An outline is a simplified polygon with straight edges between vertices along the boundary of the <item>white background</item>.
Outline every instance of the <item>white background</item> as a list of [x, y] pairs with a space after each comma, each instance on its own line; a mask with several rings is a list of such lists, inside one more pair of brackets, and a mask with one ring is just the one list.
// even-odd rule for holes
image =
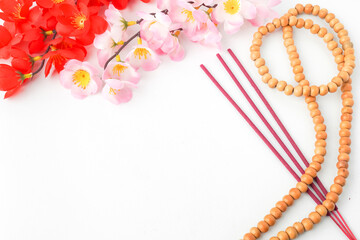
[[[6, 240], [88, 240], [109, 239], [136, 240], [145, 239], [168, 240], [238, 240], [265, 215], [297, 183], [258, 137], [201, 71], [199, 65], [203, 62], [236, 98], [241, 106], [279, 149], [273, 138], [267, 132], [218, 62], [214, 54], [219, 51], [183, 41], [188, 53], [186, 59], [178, 63], [166, 59], [159, 69], [153, 72], [142, 72], [142, 80], [130, 103], [118, 106], [113, 105], [97, 95], [82, 101], [74, 99], [60, 84], [57, 77], [47, 79], [40, 77], [30, 83], [14, 98], [0, 102], [0, 238]], [[255, 27], [246, 26], [235, 36], [225, 36], [223, 42], [223, 55], [233, 68], [243, 84], [269, 119], [267, 112], [225, 51], [227, 47], [233, 48], [270, 102], [306, 156], [310, 160], [313, 153], [315, 139], [312, 121], [302, 98], [289, 97], [262, 84], [254, 66], [249, 57], [249, 48]], [[359, 110], [359, 70], [353, 74], [353, 90], [356, 101], [352, 133], [353, 147], [348, 182], [337, 205], [356, 235], [360, 237], [360, 158], [359, 143], [360, 125]], [[322, 40], [305, 30], [296, 30], [295, 39], [307, 77], [311, 83], [327, 83], [337, 72], [333, 57]], [[337, 173], [336, 169], [341, 100], [339, 92], [319, 98], [320, 107], [325, 117], [328, 128], [328, 155], [319, 175], [328, 189]], [[292, 82], [293, 75], [282, 43], [281, 30], [265, 38], [262, 52], [274, 76]], [[356, 0], [340, 1], [322, 1], [312, 2], [333, 11], [348, 30], [356, 49], [359, 47], [360, 33], [358, 22], [360, 2]], [[303, 195], [286, 213], [274, 228], [261, 239], [267, 239], [308, 215], [316, 206], [307, 195]], [[337, 240], [346, 238], [330, 219], [326, 218], [309, 233], [303, 235], [298, 239], [318, 239]], [[294, 1], [285, 1], [275, 9], [282, 14], [295, 5]]]

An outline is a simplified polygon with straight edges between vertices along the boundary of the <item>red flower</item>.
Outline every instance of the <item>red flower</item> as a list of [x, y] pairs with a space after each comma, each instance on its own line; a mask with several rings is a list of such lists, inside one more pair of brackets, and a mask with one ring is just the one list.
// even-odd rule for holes
[[57, 32], [61, 35], [67, 37], [76, 37], [79, 43], [86, 45], [92, 44], [96, 34], [102, 34], [106, 30], [108, 25], [106, 21], [101, 17], [96, 15], [98, 11], [96, 7], [88, 8], [84, 1], [79, 1], [77, 6], [69, 4], [63, 4], [58, 7], [61, 11], [61, 15], [57, 17], [58, 21], [59, 21], [56, 27]]
[[[125, 9], [130, 1], [131, 0], [112, 0], [112, 5], [113, 3], [114, 7], [120, 10], [121, 10]], [[140, 0], [145, 3], [148, 3], [152, 0]]]
[[32, 0], [4, 0], [0, 1], [0, 8], [3, 12], [0, 12], [0, 18], [4, 20], [5, 21], [19, 22], [24, 21], [27, 19], [29, 12], [30, 7], [32, 6], [33, 2]]
[[19, 71], [14, 67], [4, 64], [0, 64], [0, 91], [6, 91], [4, 98], [7, 98], [11, 96], [17, 92], [25, 81], [32, 77], [31, 73], [24, 74]]
[[68, 4], [74, 3], [74, 0], [36, 0], [36, 2], [40, 7], [45, 8], [53, 8], [55, 6], [66, 3], [70, 3]]
[[80, 45], [74, 40], [67, 38], [60, 39], [56, 39], [50, 42], [52, 50], [48, 53], [43, 56], [43, 59], [48, 59], [45, 69], [45, 76], [47, 76], [50, 72], [52, 65], [54, 65], [55, 69], [58, 73], [64, 69], [64, 66], [68, 60], [72, 59], [76, 59], [80, 61], [83, 61], [87, 53], [86, 49]]

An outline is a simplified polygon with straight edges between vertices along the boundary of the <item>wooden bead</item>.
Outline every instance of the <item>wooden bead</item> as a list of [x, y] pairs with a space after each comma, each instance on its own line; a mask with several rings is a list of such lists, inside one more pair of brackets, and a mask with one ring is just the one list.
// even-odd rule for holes
[[342, 112], [340, 113], [345, 114], [352, 114], [353, 113], [353, 109], [350, 107], [343, 107], [342, 110]]
[[338, 47], [339, 48], [335, 48], [332, 52], [333, 56], [337, 56], [342, 54], [343, 50], [342, 49]]
[[314, 155], [312, 159], [312, 161], [322, 164], [324, 161], [324, 156], [320, 155]]
[[258, 68], [265, 65], [265, 60], [263, 58], [259, 58], [255, 60], [255, 66]]
[[310, 95], [313, 96], [317, 96], [318, 95], [320, 90], [318, 89], [320, 88], [314, 85], [312, 87], [311, 85], [310, 92], [311, 90]]
[[269, 229], [269, 225], [264, 221], [260, 221], [257, 226], [257, 227], [262, 233], [266, 233]]
[[258, 28], [258, 33], [259, 31], [262, 35], [266, 35], [268, 32], [267, 28], [264, 26], [262, 26]]
[[319, 131], [321, 132], [317, 132], [316, 135], [316, 139], [321, 140], [321, 139], [326, 140], [327, 138], [327, 133], [324, 131]]
[[321, 111], [319, 109], [315, 109], [310, 112], [310, 116], [313, 118], [317, 116], [320, 116], [321, 115]]
[[305, 232], [305, 229], [302, 223], [298, 222], [297, 222], [293, 224], [293, 226], [299, 234], [301, 234]]
[[261, 57], [259, 56], [261, 56], [259, 51], [255, 51], [251, 52], [251, 55], [250, 56], [253, 61], [254, 61], [259, 58]]
[[283, 39], [287, 40], [288, 39], [294, 40], [292, 39], [293, 37], [293, 33], [291, 32], [284, 32], [283, 35]]
[[343, 106], [346, 107], [352, 107], [354, 104], [354, 100], [351, 98], [347, 98], [343, 100]]
[[302, 4], [298, 3], [297, 5], [296, 3], [295, 9], [297, 10], [298, 14], [300, 14], [304, 12], [304, 6]]
[[294, 227], [288, 227], [286, 230], [286, 232], [288, 235], [290, 239], [294, 239], [298, 236], [298, 232], [297, 231]]
[[321, 116], [317, 116], [313, 118], [313, 123], [317, 125], [318, 124], [324, 123], [324, 118]]
[[273, 23], [270, 23], [266, 24], [267, 31], [270, 33], [274, 32], [276, 28], [274, 24]]
[[270, 88], [275, 88], [277, 86], [278, 82], [278, 80], [274, 78], [273, 78], [269, 80], [268, 85]]
[[343, 177], [346, 178], [349, 176], [349, 172], [348, 169], [344, 168], [340, 168], [339, 170], [338, 168], [338, 174], [337, 172], [338, 175]]
[[344, 81], [342, 82], [347, 82], [349, 80], [350, 76], [347, 72], [343, 71], [342, 71], [338, 74], [338, 78], [339, 77]]
[[341, 129], [339, 132], [340, 137], [350, 137], [351, 134], [349, 130], [347, 129]]
[[327, 43], [327, 48], [332, 51], [333, 50], [338, 47], [338, 43], [335, 41], [331, 41]]
[[305, 24], [305, 20], [302, 18], [298, 18], [297, 20], [296, 27], [299, 28], [303, 28]]
[[[298, 58], [293, 58], [295, 59], [291, 59], [290, 62], [291, 66], [294, 67], [298, 65], [301, 65], [301, 60]], [[293, 43], [293, 40], [292, 41]]]
[[279, 239], [280, 240], [289, 240], [290, 239], [287, 233], [283, 231], [280, 231], [277, 235], [277, 236]]
[[284, 26], [283, 28], [283, 32], [293, 32], [293, 28], [290, 26]]
[[292, 52], [288, 54], [289, 56], [289, 58], [290, 60], [295, 58], [299, 58], [299, 54], [296, 52]]
[[345, 29], [343, 29], [338, 32], [338, 37], [340, 38], [344, 36], [348, 36], [348, 31]]
[[333, 93], [336, 92], [338, 87], [335, 83], [331, 82], [330, 83], [329, 82], [327, 86], [329, 91], [329, 92]]
[[284, 91], [284, 90], [287, 85], [288, 84], [284, 81], [279, 81], [277, 85], [277, 89], [280, 91]]
[[328, 87], [325, 85], [321, 85], [320, 88], [320, 95], [323, 96], [327, 94], [328, 92]]
[[300, 190], [296, 188], [292, 188], [291, 190], [290, 188], [289, 194], [292, 198], [296, 200], [300, 198], [301, 194]]
[[295, 45], [291, 45], [287, 47], [287, 53], [290, 54], [292, 52], [296, 52], [297, 51], [297, 47], [296, 49]]
[[270, 240], [279, 240], [279, 238], [277, 237], [271, 237]]
[[260, 47], [262, 44], [262, 40], [257, 38], [256, 38], [252, 40], [252, 44], [255, 45], [256, 45]]
[[312, 184], [313, 182], [313, 178], [311, 176], [307, 174], [303, 174], [301, 177], [301, 181], [307, 184], [308, 185]]
[[318, 16], [323, 19], [325, 18], [328, 13], [328, 10], [324, 8], [320, 10]]
[[331, 33], [326, 33], [323, 38], [324, 42], [327, 43], [333, 40], [334, 38], [333, 34]]
[[274, 216], [275, 219], [277, 219], [281, 218], [282, 214], [281, 210], [276, 207], [275, 207], [270, 210], [270, 214]]
[[[351, 139], [348, 137], [341, 137], [339, 141], [339, 144], [342, 145], [351, 145]], [[344, 116], [343, 114], [342, 118]]]
[[304, 10], [305, 13], [307, 14], [311, 14], [313, 9], [313, 8], [312, 4], [306, 4]]
[[275, 18], [272, 22], [276, 28], [279, 28], [281, 25], [280, 19], [279, 18]]
[[283, 17], [280, 18], [281, 27], [282, 26], [284, 27], [288, 25], [288, 18], [283, 16]]
[[304, 193], [307, 192], [308, 188], [308, 185], [302, 182], [298, 182], [296, 186], [300, 191], [300, 192]]
[[343, 192], [343, 189], [341, 185], [337, 184], [333, 184], [332, 186], [331, 184], [330, 191], [335, 193], [339, 195]]
[[339, 148], [339, 152], [342, 153], [347, 153], [347, 154], [351, 153], [351, 148], [349, 146], [345, 145], [341, 145]]
[[317, 172], [314, 168], [308, 167], [305, 171], [305, 173], [309, 175], [313, 178], [315, 178], [317, 176]]
[[248, 233], [244, 235], [243, 240], [256, 240], [255, 236], [250, 233]]
[[320, 7], [317, 5], [315, 5], [313, 6], [312, 15], [317, 16], [318, 15], [320, 11]]
[[294, 87], [293, 86], [289, 84], [289, 85], [286, 86], [284, 90], [284, 93], [287, 95], [291, 95], [293, 93]]
[[320, 214], [316, 212], [313, 212], [309, 214], [309, 218], [314, 224], [318, 224], [321, 220], [321, 216]]
[[333, 28], [336, 33], [337, 33], [341, 30], [344, 29], [344, 25], [340, 23], [336, 23]]
[[271, 226], [275, 225], [276, 221], [275, 217], [273, 215], [269, 214], [270, 215], [266, 215], [264, 218], [264, 221], [270, 226]]
[[264, 65], [265, 66], [261, 66], [258, 70], [259, 74], [262, 75], [263, 75], [269, 72], [269, 71], [268, 67]]
[[289, 19], [289, 26], [295, 26], [297, 22], [297, 18], [295, 16], [291, 16]]
[[304, 28], [306, 29], [310, 29], [313, 25], [313, 21], [310, 19], [306, 19], [305, 21]]
[[307, 106], [308, 110], [312, 111], [313, 110], [318, 109], [319, 106], [317, 102], [310, 102], [310, 104], [309, 102]]
[[327, 145], [326, 141], [322, 139], [318, 139], [317, 141], [316, 139], [315, 145], [316, 147], [320, 146], [321, 147], [326, 147]]
[[350, 41], [350, 37], [348, 36], [344, 36], [339, 39], [340, 44], [343, 44], [349, 41]]
[[329, 23], [330, 27], [334, 28], [334, 27], [338, 22], [339, 24], [339, 20], [336, 18], [332, 19]]
[[309, 166], [313, 168], [318, 172], [321, 170], [321, 164], [317, 162], [311, 162]]
[[335, 176], [334, 183], [341, 185], [339, 186], [345, 186], [346, 182], [346, 179], [345, 178], [341, 176], [337, 176], [336, 178]]
[[285, 212], [287, 209], [287, 205], [284, 201], [280, 201], [276, 203], [276, 207], [279, 209], [281, 210], [279, 211]]
[[327, 210], [331, 212], [332, 211], [335, 209], [335, 203], [330, 200], [326, 199], [323, 203], [323, 205]]
[[304, 219], [303, 219], [301, 223], [303, 224], [304, 228], [306, 231], [310, 231], [313, 227], [313, 222], [310, 220], [312, 219], [306, 218]]
[[257, 239], [258, 238], [261, 236], [261, 233], [259, 229], [255, 227], [254, 227], [250, 229], [250, 233]]
[[294, 40], [291, 38], [287, 38], [289, 39], [285, 39], [284, 42], [284, 46], [287, 47], [291, 45], [294, 45]]
[[260, 46], [256, 45], [251, 45], [250, 50], [250, 52], [259, 51], [260, 51]]
[[[336, 76], [338, 77], [334, 77], [332, 80], [332, 82], [336, 84], [338, 87], [342, 85], [343, 81], [340, 77]], [[341, 54], [340, 56], [342, 56]]]
[[260, 39], [264, 38], [263, 37], [263, 36], [260, 32], [256, 32], [253, 34], [253, 38]]
[[327, 29], [323, 27], [321, 28], [320, 29], [318, 33], [319, 38], [320, 37], [324, 37], [327, 33]]
[[325, 21], [329, 23], [331, 20], [335, 18], [335, 15], [332, 13], [330, 13], [325, 16]]
[[305, 76], [302, 72], [300, 73], [295, 74], [295, 81], [299, 82], [305, 79]]
[[344, 56], [342, 55], [337, 55], [335, 58], [335, 62], [338, 64], [342, 63], [343, 61], [344, 63]]
[[294, 95], [298, 97], [302, 96], [303, 94], [303, 87], [299, 85], [295, 87], [294, 90]]
[[338, 169], [341, 168], [348, 168], [348, 162], [346, 161], [338, 161], [336, 165], [336, 166]]
[[340, 124], [340, 128], [343, 129], [351, 129], [352, 125], [351, 122], [346, 121], [342, 121]]
[[326, 154], [326, 149], [323, 147], [315, 147], [314, 153], [317, 155], [320, 155], [325, 156]]
[[305, 97], [305, 102], [308, 104], [312, 102], [315, 102], [316, 100], [316, 98], [311, 96], [307, 97]]
[[315, 209], [318, 214], [322, 216], [326, 216], [328, 212], [328, 210], [322, 205], [317, 205], [317, 207]]
[[289, 195], [285, 195], [283, 198], [283, 200], [288, 206], [292, 206], [294, 201], [294, 198]]
[[266, 73], [268, 74], [264, 74], [262, 77], [262, 81], [265, 83], [268, 83], [269, 81], [272, 77], [270, 73]]
[[317, 24], [315, 24], [311, 27], [310, 32], [313, 34], [318, 34], [319, 30], [320, 30], [320, 26]]
[[298, 11], [294, 8], [290, 8], [288, 11], [289, 14], [293, 16], [294, 16], [298, 15]]

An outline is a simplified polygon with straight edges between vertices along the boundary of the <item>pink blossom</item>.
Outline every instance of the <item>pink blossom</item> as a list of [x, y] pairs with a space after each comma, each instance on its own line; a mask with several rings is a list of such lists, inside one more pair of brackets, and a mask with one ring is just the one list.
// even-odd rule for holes
[[268, 19], [272, 19], [278, 17], [278, 13], [275, 11], [271, 9], [273, 7], [281, 3], [281, 0], [251, 0], [251, 1], [256, 7], [257, 13], [255, 18], [251, 20], [250, 21], [253, 26], [258, 26], [263, 25], [266, 20]]
[[136, 84], [138, 83], [140, 79], [140, 75], [139, 74], [129, 63], [125, 62], [111, 62], [107, 67], [104, 72], [102, 76], [103, 80], [110, 79], [115, 79], [130, 82]]
[[135, 88], [140, 79], [140, 75], [136, 71], [131, 65], [125, 62], [114, 62], [109, 64], [105, 70], [103, 75], [103, 79], [105, 82], [105, 86], [103, 89], [102, 94], [106, 99], [115, 104], [125, 103], [131, 100], [132, 96], [132, 88]]
[[125, 81], [122, 81], [114, 79], [106, 79], [105, 81], [105, 85], [102, 91], [102, 95], [108, 100], [114, 104], [117, 104], [129, 102], [132, 98], [133, 94], [131, 89], [137, 86], [133, 83]]
[[194, 42], [198, 42], [204, 45], [209, 46], [220, 46], [221, 35], [215, 25], [211, 20], [208, 14], [202, 10], [194, 8], [192, 4], [183, 1], [179, 1], [177, 9], [169, 13], [170, 16], [173, 21], [180, 24], [188, 38]]
[[70, 89], [73, 96], [77, 98], [82, 99], [90, 95], [97, 93], [101, 86], [102, 86], [102, 82], [99, 76], [99, 71], [88, 62], [81, 62], [77, 60], [72, 59], [65, 64], [64, 69], [60, 73], [60, 82], [65, 88]]
[[142, 44], [142, 42], [140, 38], [138, 40], [138, 45], [137, 45], [127, 54], [126, 58], [126, 62], [130, 63], [130, 65], [136, 69], [142, 68], [142, 69], [146, 71], [150, 71], [154, 70], [159, 66], [160, 62], [160, 60], [158, 56], [154, 51]]
[[172, 35], [171, 37], [167, 39], [167, 40], [160, 49], [157, 50], [157, 53], [161, 55], [163, 54], [167, 54], [170, 58], [171, 60], [176, 61], [182, 61], [185, 56], [185, 52], [184, 48], [180, 45], [178, 37], [176, 35]]
[[115, 25], [113, 26], [112, 26], [110, 31], [106, 31], [102, 34], [95, 37], [94, 43], [94, 47], [98, 49], [97, 55], [98, 57], [98, 61], [100, 66], [103, 67], [108, 59], [120, 48], [123, 43], [123, 39], [125, 38], [125, 34], [124, 33], [120, 27], [116, 25]]
[[245, 0], [221, 0], [218, 4], [218, 6], [214, 9], [213, 16], [218, 23], [224, 23], [224, 29], [227, 34], [232, 34], [238, 31], [244, 23], [244, 19], [250, 20], [256, 18], [256, 6], [249, 1]]

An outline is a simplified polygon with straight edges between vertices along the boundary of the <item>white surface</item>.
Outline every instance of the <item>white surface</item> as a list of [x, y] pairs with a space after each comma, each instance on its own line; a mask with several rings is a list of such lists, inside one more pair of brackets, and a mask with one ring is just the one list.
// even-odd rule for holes
[[[156, 72], [142, 73], [143, 79], [131, 103], [115, 107], [99, 95], [80, 101], [73, 98], [68, 91], [61, 87], [57, 78], [49, 79], [40, 78], [26, 86], [23, 92], [12, 99], [0, 102], [0, 143], [1, 149], [0, 172], [0, 238], [5, 240], [77, 240], [118, 239], [135, 240], [144, 239], [201, 240], [238, 239], [268, 213], [271, 207], [296, 184], [292, 177], [201, 71], [199, 64], [204, 62], [238, 99], [240, 104], [255, 121], [255, 116], [215, 57], [216, 50], [206, 48], [186, 42], [187, 59], [179, 63], [166, 60]], [[314, 139], [313, 125], [302, 98], [288, 97], [262, 84], [249, 57], [250, 40], [255, 28], [248, 25], [237, 35], [224, 37], [223, 48], [231, 47], [241, 59], [277, 112], [306, 156], [310, 159], [313, 151]], [[353, 86], [356, 103], [352, 133], [353, 149], [350, 170], [351, 174], [338, 205], [356, 235], [360, 237], [360, 166], [359, 137], [360, 121], [358, 108], [359, 104], [359, 70], [353, 74]], [[326, 83], [336, 74], [336, 67], [331, 54], [320, 39], [303, 30], [297, 30], [295, 39], [307, 77], [313, 83]], [[328, 153], [320, 177], [328, 188], [336, 174], [340, 105], [340, 93], [320, 97], [320, 105], [328, 126]], [[279, 79], [289, 79], [293, 77], [281, 38], [282, 33], [278, 32], [265, 40], [263, 53], [270, 68]], [[348, 30], [357, 50], [360, 39], [360, 32], [357, 19], [360, 2], [355, 0], [343, 2], [322, 0], [315, 3], [334, 12]], [[261, 239], [268, 239], [279, 231], [308, 215], [316, 206], [308, 196], [304, 195], [286, 213], [274, 228]], [[321, 239], [333, 240], [346, 239], [330, 219], [325, 219], [309, 233], [302, 235], [299, 239]], [[296, 4], [291, 1], [285, 1], [277, 9], [281, 14]], [[251, 95], [256, 96], [238, 70], [234, 68]], [[224, 57], [234, 66], [228, 55], [224, 52]], [[273, 144], [275, 140], [266, 132]], [[256, 117], [256, 122], [264, 129]]]

